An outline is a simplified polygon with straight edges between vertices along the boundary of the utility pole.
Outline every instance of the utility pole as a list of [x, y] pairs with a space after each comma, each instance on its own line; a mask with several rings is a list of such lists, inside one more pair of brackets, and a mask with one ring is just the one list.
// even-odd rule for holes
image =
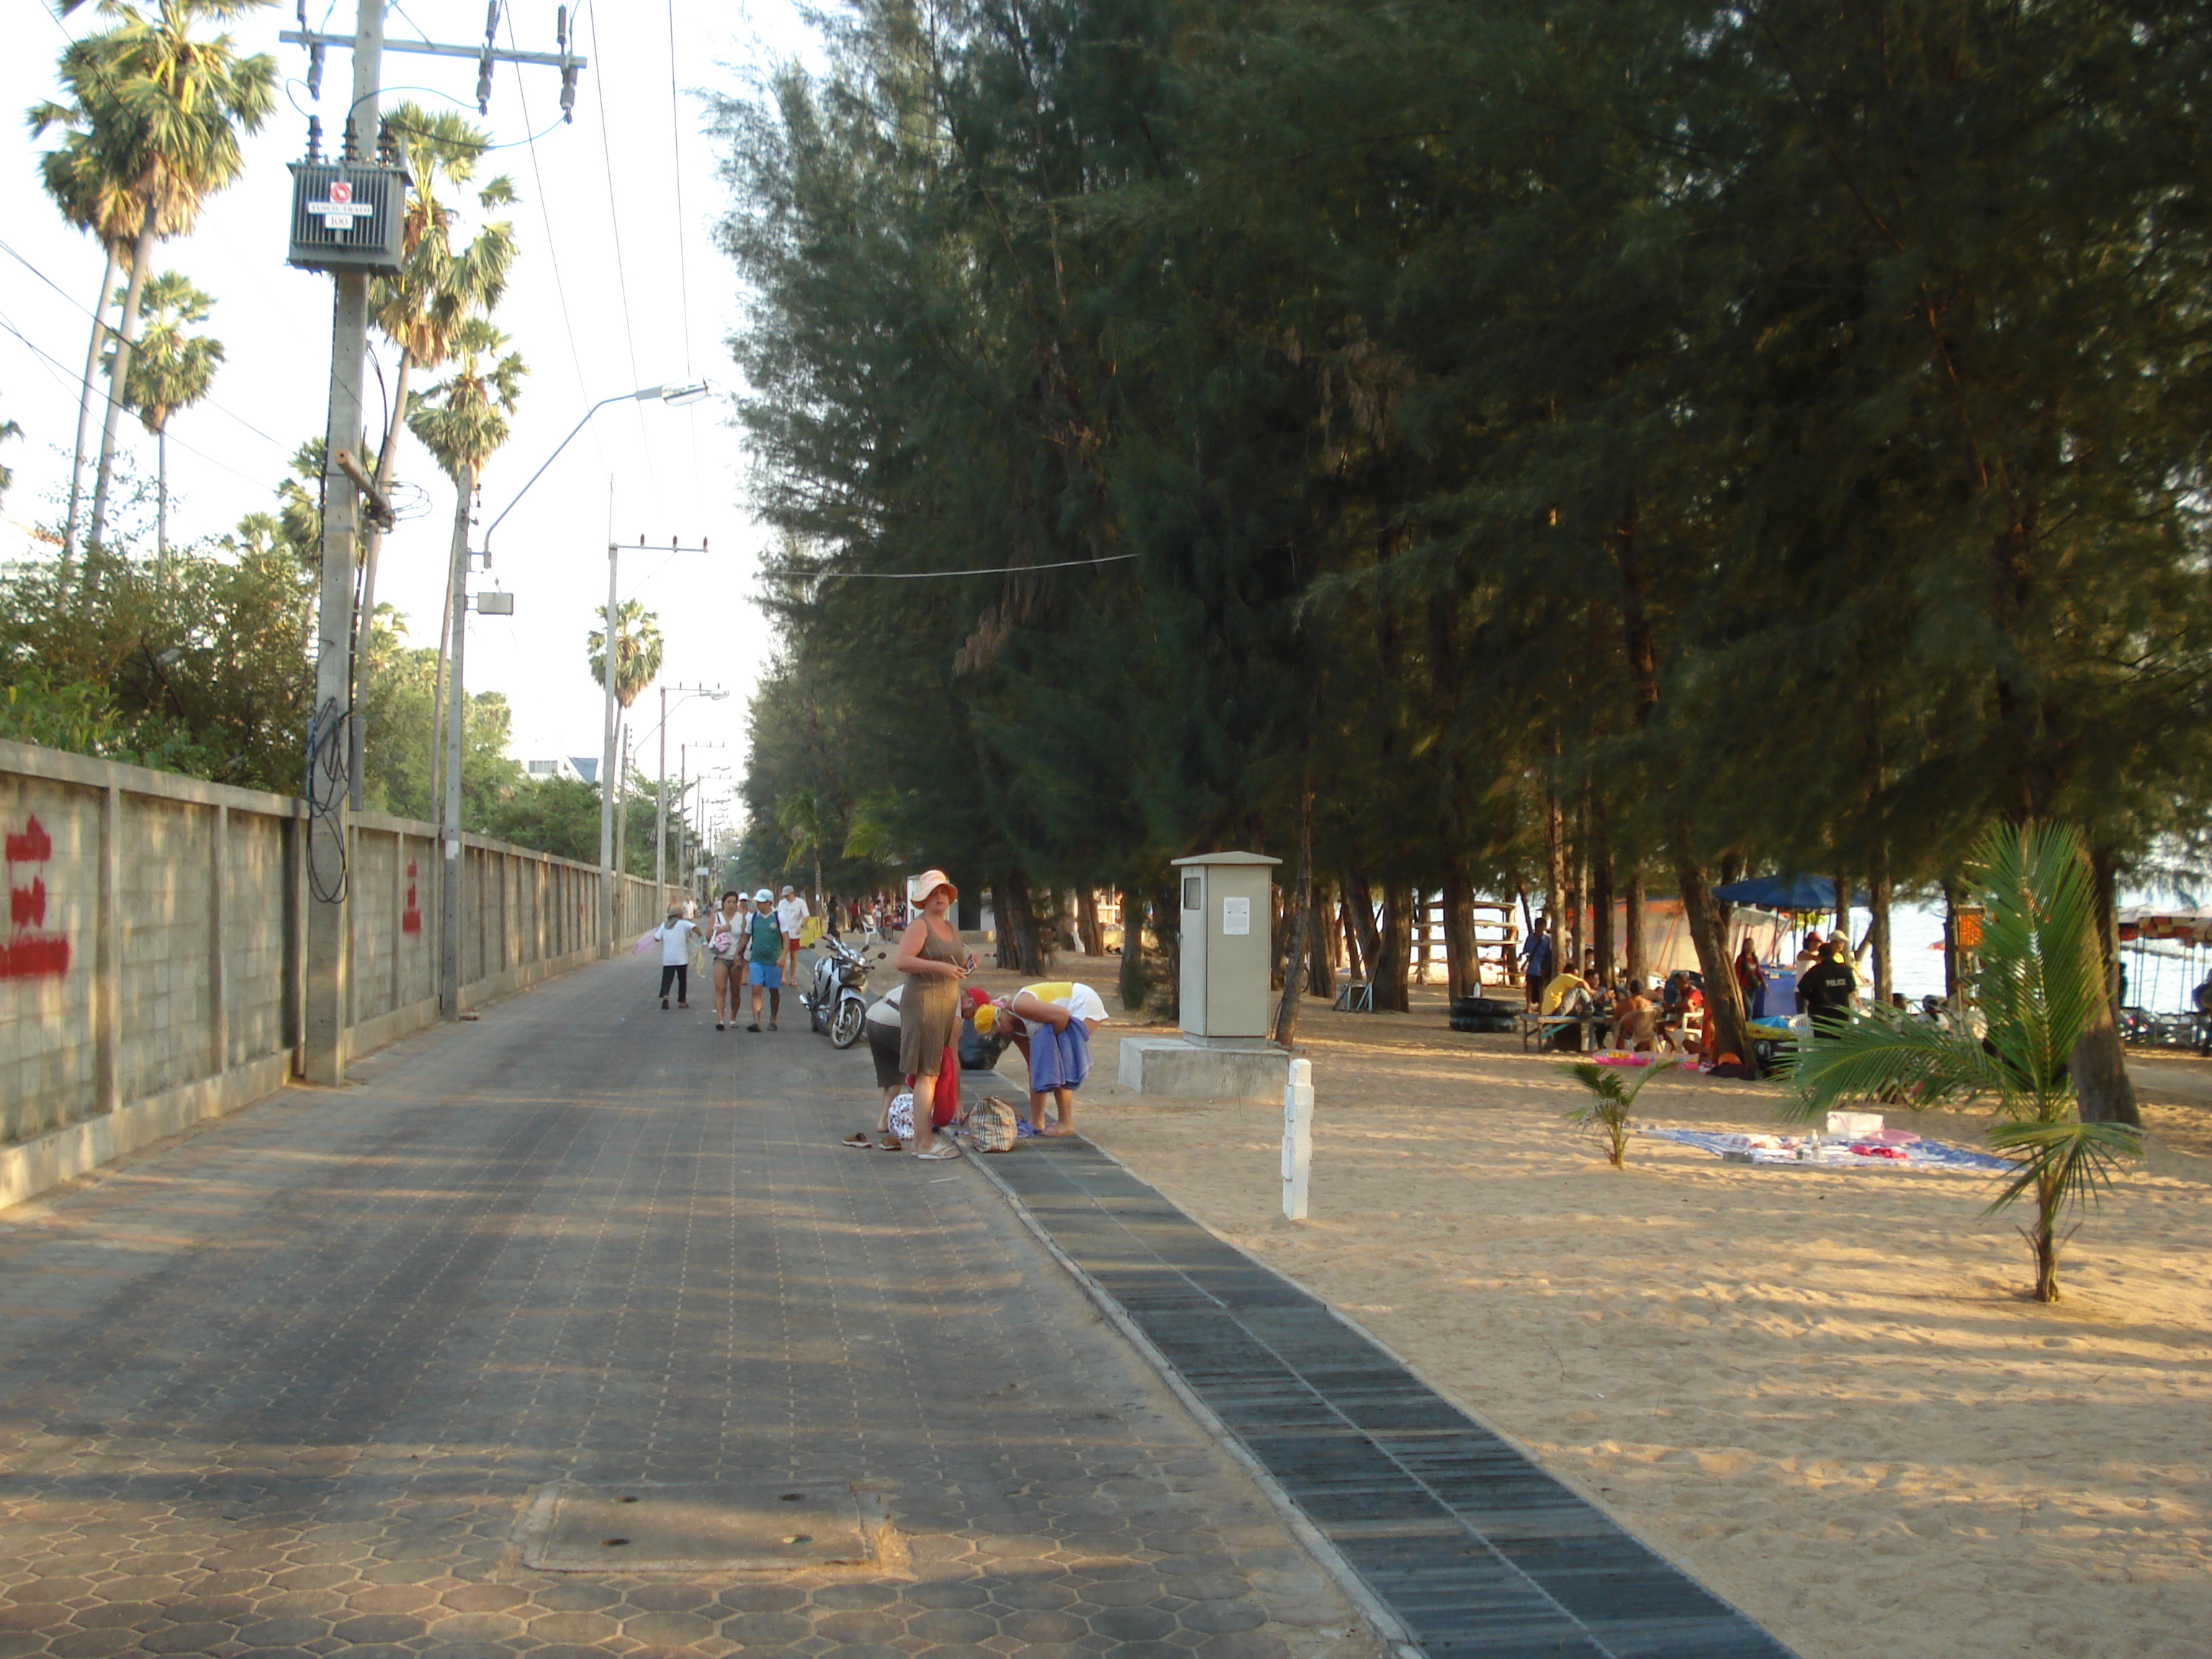
[[687, 696], [701, 695], [719, 702], [729, 695], [722, 687], [674, 685], [664, 684], [659, 688], [661, 717], [659, 726], [659, 758], [656, 790], [656, 824], [655, 878], [657, 886], [665, 889], [668, 817], [665, 779], [666, 725], [670, 710], [668, 698], [672, 690]]
[[[315, 696], [308, 736], [305, 862], [307, 891], [302, 1073], [309, 1081], [331, 1085], [343, 1083], [348, 1056], [349, 798], [356, 763], [353, 698], [356, 554], [366, 495], [377, 515], [389, 521], [388, 501], [356, 459], [362, 447], [362, 369], [367, 342], [370, 270], [332, 268], [335, 302], [326, 416]], [[349, 161], [378, 149], [386, 0], [357, 0], [356, 28], [350, 38], [305, 29], [281, 32], [280, 40], [308, 48], [308, 92], [319, 98], [325, 52], [334, 46], [351, 50], [351, 97], [340, 132], [341, 156]], [[566, 9], [560, 14], [557, 53], [501, 51], [494, 40], [500, 7], [492, 4], [482, 47], [402, 41], [393, 50], [477, 60], [479, 112], [488, 111], [494, 63], [542, 64], [561, 70], [563, 118], [571, 118], [578, 76], [586, 61], [567, 52]], [[349, 185], [304, 210], [345, 235], [358, 214]], [[458, 864], [458, 837], [448, 838], [448, 870]], [[295, 254], [293, 263], [323, 268]]]
[[[601, 931], [604, 955], [612, 956], [617, 949], [617, 894], [622, 872], [617, 868], [616, 789], [624, 781], [617, 776], [617, 713], [618, 583], [618, 560], [624, 545], [610, 538], [608, 544], [608, 593], [603, 629], [603, 746], [600, 839], [601, 897]], [[708, 544], [704, 538], [696, 549], [686, 549], [678, 539], [665, 546], [648, 546], [641, 534], [635, 550], [641, 552], [706, 552]], [[655, 388], [633, 396], [661, 396], [661, 389]]]
[[[310, 728], [306, 785], [310, 810], [306, 832], [308, 886], [302, 1070], [308, 1081], [333, 1086], [343, 1083], [346, 1066], [349, 957], [348, 873], [351, 848], [349, 817], [355, 547], [360, 517], [360, 494], [340, 459], [359, 447], [362, 421], [362, 385], [370, 277], [365, 270], [334, 272], [335, 305], [326, 416], [315, 702]], [[384, 33], [385, 0], [359, 0], [352, 50], [352, 100], [340, 136], [343, 154], [358, 155], [374, 143]]]
[[[679, 787], [678, 799], [684, 833], [679, 838], [679, 858], [684, 846], [691, 838], [691, 813], [688, 802], [689, 779], [688, 768], [688, 750], [692, 747], [721, 749], [730, 746], [725, 742], [718, 741], [679, 744]], [[686, 859], [685, 880], [688, 887], [694, 879], [690, 861]], [[704, 795], [704, 773], [701, 777], [702, 801]], [[663, 768], [665, 778], [665, 751]]]

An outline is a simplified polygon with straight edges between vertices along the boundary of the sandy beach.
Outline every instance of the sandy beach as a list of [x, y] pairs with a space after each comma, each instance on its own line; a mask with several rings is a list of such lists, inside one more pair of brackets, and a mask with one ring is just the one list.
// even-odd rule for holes
[[[2046, 1308], [2026, 1300], [2029, 1260], [2011, 1218], [1984, 1216], [1989, 1178], [1936, 1170], [1754, 1169], [1644, 1137], [1616, 1172], [1593, 1137], [1560, 1121], [1577, 1085], [1514, 1038], [1459, 1035], [1444, 1028], [1442, 990], [1429, 987], [1412, 1015], [1342, 1016], [1310, 1000], [1298, 1034], [1318, 1093], [1310, 1221], [1280, 1218], [1277, 1106], [1140, 1100], [1114, 1085], [1121, 1022], [1102, 1030], [1079, 1121], [1090, 1136], [1206, 1224], [1329, 1300], [1473, 1413], [1510, 1437], [1810, 1659], [1955, 1659], [1960, 1655], [2207, 1656], [2212, 1644], [2212, 1064], [2160, 1055], [2139, 1068], [2154, 1149], [2088, 1218], [2064, 1258], [2065, 1302]], [[1776, 1088], [1666, 1075], [1638, 1098], [1638, 1120], [1683, 1127], [1772, 1128]], [[1922, 1113], [1891, 1121], [1966, 1146], [1984, 1146], [1980, 1115]], [[1115, 1009], [1113, 962], [1062, 959], [1055, 973], [1097, 984]]]

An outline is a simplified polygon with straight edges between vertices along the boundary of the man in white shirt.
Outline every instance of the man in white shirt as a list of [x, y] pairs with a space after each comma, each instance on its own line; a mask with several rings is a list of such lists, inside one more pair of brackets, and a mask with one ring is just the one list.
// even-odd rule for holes
[[797, 896], [792, 884], [785, 884], [775, 908], [778, 926], [783, 935], [784, 946], [783, 976], [788, 982], [798, 983], [798, 961], [802, 928], [811, 912], [805, 900]]

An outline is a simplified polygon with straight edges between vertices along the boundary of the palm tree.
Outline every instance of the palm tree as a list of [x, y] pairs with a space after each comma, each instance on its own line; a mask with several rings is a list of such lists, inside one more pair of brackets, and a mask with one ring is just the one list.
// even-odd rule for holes
[[167, 271], [147, 283], [141, 301], [145, 326], [131, 362], [125, 389], [127, 401], [157, 442], [157, 573], [165, 580], [167, 573], [166, 427], [174, 412], [199, 402], [209, 393], [216, 369], [226, 357], [222, 343], [210, 337], [186, 335], [185, 327], [207, 321], [216, 301], [177, 271]]
[[[645, 611], [640, 600], [634, 599], [619, 601], [614, 622], [615, 696], [620, 711], [617, 718], [615, 779], [603, 781], [603, 789], [612, 787], [617, 843], [615, 868], [625, 869], [626, 814], [623, 805], [628, 769], [626, 742], [627, 713], [638, 696], [656, 678], [663, 663], [664, 643], [654, 613]], [[606, 684], [606, 607], [597, 607], [602, 627], [587, 635], [587, 659], [592, 678], [604, 687]]]
[[[0, 442], [21, 436], [21, 428], [13, 421], [0, 422]], [[7, 490], [13, 485], [12, 470], [0, 464], [0, 500], [3, 500]]]
[[[67, 222], [98, 237], [104, 251], [104, 267], [92, 313], [93, 320], [83, 371], [63, 549], [64, 567], [75, 557], [82, 501], [82, 475], [94, 402], [94, 382], [101, 363], [107, 331], [106, 321], [116, 269], [128, 256], [143, 221], [143, 206], [125, 181], [112, 172], [90, 131], [71, 131], [58, 147], [42, 155], [38, 164], [42, 184]], [[34, 131], [69, 119], [67, 107], [42, 103], [27, 112]], [[179, 228], [171, 217], [160, 229], [162, 235], [173, 234]]]
[[831, 827], [824, 803], [817, 791], [809, 790], [791, 793], [779, 805], [776, 816], [793, 859], [811, 860], [813, 872], [813, 896], [818, 905], [823, 888], [821, 865], [823, 843]]
[[[487, 319], [477, 315], [459, 324], [449, 344], [453, 371], [443, 382], [410, 398], [405, 423], [456, 484], [456, 500], [446, 609], [449, 626], [465, 601], [469, 510], [478, 477], [488, 460], [507, 441], [519, 398], [520, 380], [528, 372], [520, 355], [507, 351], [509, 338]], [[434, 755], [445, 686], [442, 659], [434, 697], [432, 750]], [[455, 720], [461, 720], [465, 712], [456, 696]], [[457, 659], [459, 642], [457, 629], [453, 641]]]
[[[116, 27], [73, 41], [62, 53], [61, 75], [72, 102], [40, 106], [30, 113], [34, 135], [57, 125], [83, 139], [86, 164], [135, 200], [139, 215], [131, 252], [131, 276], [110, 366], [110, 385], [88, 539], [97, 540], [104, 526], [107, 492], [142, 298], [157, 238], [189, 229], [206, 197], [232, 182], [243, 168], [238, 131], [256, 132], [274, 105], [276, 68], [266, 53], [241, 58], [228, 34], [200, 39], [194, 28], [259, 9], [271, 0], [157, 0], [150, 8], [125, 0], [99, 0], [101, 15], [118, 20]], [[85, 0], [60, 0], [63, 14], [76, 10]]]
[[[400, 141], [411, 179], [403, 222], [404, 268], [398, 276], [375, 278], [370, 290], [370, 312], [380, 330], [400, 349], [390, 424], [379, 447], [375, 477], [380, 489], [390, 483], [413, 370], [441, 368], [466, 318], [489, 311], [502, 296], [516, 248], [511, 223], [486, 223], [458, 253], [452, 246], [455, 210], [438, 198], [440, 182], [458, 187], [469, 182], [491, 141], [483, 132], [452, 112], [431, 112], [404, 101], [388, 112], [385, 125]], [[362, 633], [374, 613], [381, 531], [372, 528], [363, 544], [361, 611]], [[501, 174], [478, 192], [478, 205], [486, 209], [514, 200], [512, 181]]]
[[1678, 1063], [1672, 1059], [1662, 1060], [1654, 1057], [1631, 1078], [1624, 1078], [1621, 1068], [1583, 1061], [1560, 1068], [1581, 1085], [1590, 1098], [1562, 1115], [1570, 1121], [1581, 1126], [1595, 1126], [1606, 1140], [1609, 1164], [1616, 1169], [1625, 1168], [1626, 1148], [1632, 1125], [1631, 1116], [1635, 1099], [1651, 1078]]
[[1795, 1064], [1790, 1115], [1814, 1120], [1838, 1101], [1870, 1097], [1922, 1108], [1949, 1097], [1992, 1097], [2002, 1121], [1990, 1133], [1993, 1148], [2020, 1156], [2019, 1166], [1989, 1206], [1991, 1212], [2030, 1196], [2035, 1218], [2021, 1231], [2034, 1255], [2036, 1300], [2059, 1300], [2060, 1213], [2095, 1200], [2119, 1160], [2140, 1153], [2141, 1130], [2118, 1123], [2081, 1121], [2068, 1066], [2076, 1042], [2106, 1006], [2107, 990], [2096, 927], [2097, 893], [2082, 841], [2070, 826], [2032, 823], [1996, 826], [1979, 843], [1970, 875], [1985, 905], [1975, 995], [1985, 1036], [1959, 1018], [1952, 1028], [1882, 1011], [1812, 1045]]

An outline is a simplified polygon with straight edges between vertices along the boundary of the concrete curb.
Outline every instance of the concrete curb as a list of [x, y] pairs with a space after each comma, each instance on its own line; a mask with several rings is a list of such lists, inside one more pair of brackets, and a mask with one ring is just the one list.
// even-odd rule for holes
[[1294, 1537], [1337, 1585], [1378, 1640], [1399, 1659], [1425, 1659], [1424, 1650], [1269, 1472], [1187, 1383], [1176, 1369], [1140, 1330], [1115, 1298], [1066, 1252], [1016, 1194], [988, 1165], [989, 1155], [977, 1154], [962, 1143], [963, 1157], [979, 1171], [1024, 1226], [1073, 1280], [1103, 1317], [1151, 1364], [1165, 1386], [1210, 1437], [1247, 1474], [1278, 1512]]

